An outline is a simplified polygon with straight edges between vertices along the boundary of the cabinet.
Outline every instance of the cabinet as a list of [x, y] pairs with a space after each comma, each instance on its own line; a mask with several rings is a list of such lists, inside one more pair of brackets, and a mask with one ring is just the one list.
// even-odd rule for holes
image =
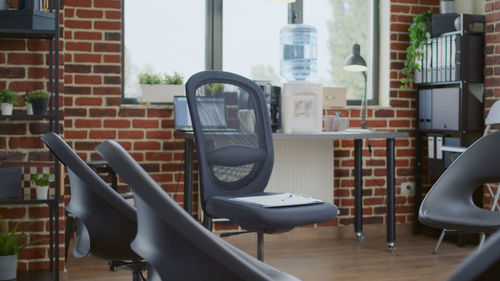
[[[428, 40], [424, 50], [424, 56], [420, 62], [421, 70], [415, 74], [415, 82], [417, 86], [417, 119], [416, 142], [416, 180], [415, 217], [418, 218], [418, 211], [425, 192], [441, 174], [444, 170], [445, 165], [449, 165], [449, 157], [442, 152], [441, 146], [448, 145], [468, 146], [482, 135], [484, 124], [483, 104], [484, 88], [484, 16], [463, 14], [459, 16], [460, 30], [439, 34]], [[416, 219], [415, 233], [421, 232], [421, 226]]]
[[[0, 11], [0, 38], [5, 39], [40, 39], [48, 41], [48, 89], [51, 94], [48, 111], [46, 115], [40, 116], [17, 114], [10, 116], [0, 116], [0, 120], [10, 119], [11, 120], [30, 120], [30, 122], [48, 122], [49, 131], [59, 133], [59, 40], [59, 27], [60, 1], [54, 0], [50, 0], [48, 10], [42, 11], [35, 9], [13, 10], [6, 10]], [[52, 159], [55, 167], [54, 171], [55, 177], [54, 181], [55, 189], [54, 195], [45, 200], [26, 200], [21, 198], [15, 199], [1, 200], [0, 205], [19, 205], [42, 204], [48, 205], [49, 211], [49, 271], [41, 271], [20, 272], [16, 280], [59, 280], [59, 205], [60, 201], [61, 171], [57, 159]]]

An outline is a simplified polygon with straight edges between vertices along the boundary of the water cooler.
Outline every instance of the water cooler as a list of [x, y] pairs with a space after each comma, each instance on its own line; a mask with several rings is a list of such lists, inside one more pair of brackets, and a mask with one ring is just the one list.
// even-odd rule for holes
[[301, 24], [289, 24], [281, 29], [280, 34], [280, 41], [282, 49], [282, 55], [280, 65], [280, 73], [288, 82], [284, 83], [281, 98], [281, 105], [282, 127], [284, 133], [314, 133], [322, 131], [322, 84], [309, 81], [307, 80], [316, 75], [317, 71], [317, 32], [315, 27]]

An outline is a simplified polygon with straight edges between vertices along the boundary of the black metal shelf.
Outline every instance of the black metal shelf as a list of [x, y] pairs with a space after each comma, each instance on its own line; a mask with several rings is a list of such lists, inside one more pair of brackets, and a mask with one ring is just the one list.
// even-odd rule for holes
[[58, 200], [53, 196], [49, 196], [49, 198], [45, 199], [28, 199], [16, 198], [0, 199], [0, 205], [21, 204], [53, 204], [58, 202]]
[[5, 38], [30, 38], [49, 39], [53, 38], [56, 34], [55, 13], [48, 12], [37, 10], [22, 10], [8, 10], [0, 11], [0, 37]]
[[49, 120], [57, 118], [55, 114], [39, 115], [35, 115], [19, 114], [15, 114], [13, 115], [0, 115], [0, 120], [10, 119], [13, 120], [41, 120], [45, 119]]

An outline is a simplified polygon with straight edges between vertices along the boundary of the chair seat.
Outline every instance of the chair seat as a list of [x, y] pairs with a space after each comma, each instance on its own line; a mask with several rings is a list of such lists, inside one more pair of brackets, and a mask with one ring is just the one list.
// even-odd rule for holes
[[436, 212], [420, 211], [419, 218], [420, 222], [433, 227], [457, 230], [467, 232], [474, 232], [492, 233], [500, 229], [500, 213], [493, 212], [475, 207], [469, 208], [467, 210], [459, 211], [456, 210], [453, 215], [446, 212]]
[[[268, 234], [288, 231], [292, 229], [296, 226], [325, 222], [336, 217], [337, 213], [337, 209], [334, 204], [326, 202], [315, 204], [296, 206], [267, 208], [255, 204], [232, 200], [234, 197], [215, 196], [207, 200], [206, 209], [209, 215], [213, 217], [221, 217], [229, 219], [234, 223], [250, 231], [261, 231]], [[248, 196], [268, 195], [273, 193], [259, 193]]]

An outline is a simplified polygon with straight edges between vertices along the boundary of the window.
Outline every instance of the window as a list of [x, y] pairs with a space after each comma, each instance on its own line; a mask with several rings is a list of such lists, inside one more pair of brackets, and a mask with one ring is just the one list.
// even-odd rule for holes
[[223, 61], [222, 59], [223, 70], [240, 74], [253, 80], [269, 80], [278, 85], [284, 82], [280, 74], [280, 29], [286, 24], [287, 18], [287, 5], [282, 3], [267, 2], [262, 0], [232, 0], [224, 2], [223, 9]]
[[122, 84], [124, 102], [132, 102], [141, 94], [137, 77], [139, 73], [149, 71], [160, 74], [178, 72], [184, 76], [185, 80], [195, 73], [205, 69], [205, 6], [203, 1], [197, 0], [169, 1], [161, 0], [123, 0], [124, 22], [122, 56], [124, 60], [122, 69], [123, 85]]
[[298, 0], [292, 4], [275, 3], [262, 0], [187, 0], [181, 1], [150, 0], [144, 1], [124, 0], [124, 38], [124, 102], [132, 100], [140, 95], [136, 74], [148, 70], [161, 73], [177, 71], [183, 74], [186, 79], [196, 72], [205, 69], [219, 69], [237, 73], [254, 80], [270, 80], [275, 84], [280, 85], [286, 81], [280, 75], [280, 29], [294, 18], [299, 22], [317, 27], [318, 33], [318, 74], [316, 78], [326, 86], [346, 87], [348, 91], [348, 104], [361, 104], [364, 88], [364, 79], [361, 73], [343, 71], [344, 60], [352, 51], [352, 45], [357, 42], [361, 47], [361, 53], [368, 65], [368, 104], [378, 104], [378, 98], [378, 66], [377, 57], [373, 54], [378, 52], [378, 37], [373, 35], [378, 33], [378, 0]]

